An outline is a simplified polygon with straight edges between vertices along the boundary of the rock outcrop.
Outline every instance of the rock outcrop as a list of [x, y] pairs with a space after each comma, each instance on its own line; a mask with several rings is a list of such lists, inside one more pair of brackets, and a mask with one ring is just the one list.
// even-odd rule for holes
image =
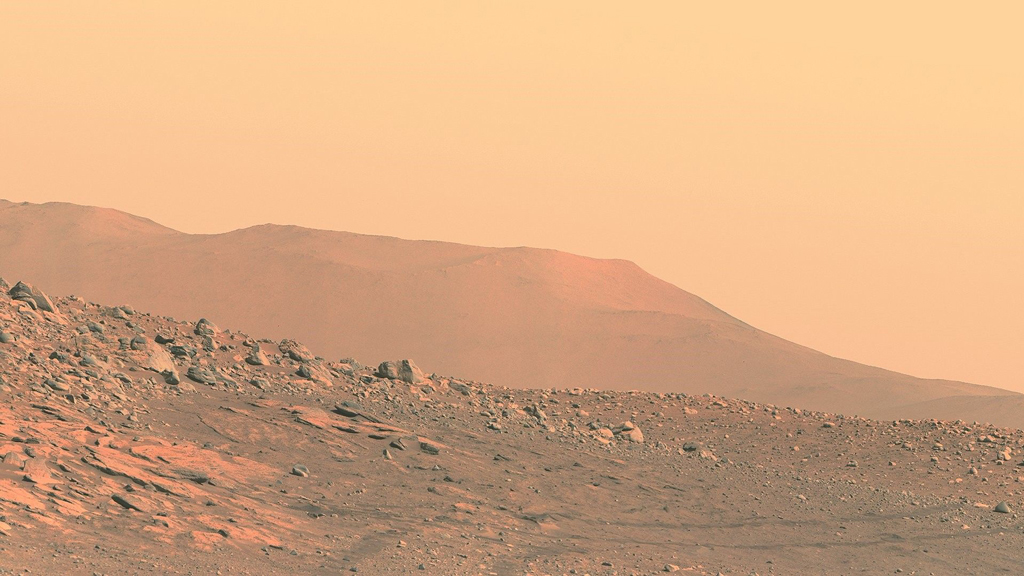
[[26, 302], [34, 309], [55, 313], [57, 310], [50, 298], [45, 293], [31, 285], [20, 281], [7, 292], [12, 299]]

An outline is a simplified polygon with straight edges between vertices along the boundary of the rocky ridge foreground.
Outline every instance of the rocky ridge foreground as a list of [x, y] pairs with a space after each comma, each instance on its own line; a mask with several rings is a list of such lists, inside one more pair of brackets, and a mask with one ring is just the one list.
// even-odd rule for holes
[[387, 573], [478, 574], [815, 573], [1016, 573], [1020, 567], [1024, 525], [1016, 513], [1024, 505], [1023, 432], [961, 422], [903, 420], [883, 422], [708, 396], [600, 391], [583, 388], [536, 390], [509, 389], [422, 372], [409, 360], [366, 367], [351, 359], [325, 361], [295, 341], [258, 340], [202, 320], [190, 324], [70, 297], [53, 300], [27, 284], [0, 283], [0, 573], [142, 574]]

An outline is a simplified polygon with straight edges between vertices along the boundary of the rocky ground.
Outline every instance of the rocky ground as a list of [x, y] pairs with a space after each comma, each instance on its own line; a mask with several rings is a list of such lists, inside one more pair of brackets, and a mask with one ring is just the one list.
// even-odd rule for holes
[[368, 368], [351, 359], [318, 359], [298, 342], [261, 340], [205, 322], [182, 322], [69, 298], [52, 299], [28, 285], [0, 290], [0, 574], [264, 574], [268, 573], [589, 574], [650, 574], [676, 571], [703, 574], [966, 574], [1020, 573], [1024, 555], [1024, 524], [1016, 513], [1024, 506], [1024, 435], [1019, 431], [963, 422], [870, 420], [707, 396], [598, 391], [572, 381], [561, 389], [511, 389], [423, 373], [409, 360]]

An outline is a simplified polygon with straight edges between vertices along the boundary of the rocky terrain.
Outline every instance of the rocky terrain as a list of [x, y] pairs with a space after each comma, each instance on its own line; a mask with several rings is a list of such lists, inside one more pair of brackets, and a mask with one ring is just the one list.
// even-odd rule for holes
[[719, 395], [878, 418], [961, 418], [1024, 428], [1024, 395], [995, 388], [945, 380], [926, 380], [829, 356], [754, 328], [690, 293], [650, 275], [629, 261], [597, 259], [535, 248], [492, 248], [268, 225], [209, 235], [186, 234], [120, 211], [58, 203], [32, 204], [0, 201], [0, 270], [10, 277], [27, 278], [55, 293], [75, 293], [97, 302], [130, 303], [151, 313], [183, 318], [213, 317], [221, 324], [269, 338], [300, 340], [317, 354], [332, 357], [353, 356], [373, 365], [392, 357], [411, 357], [436, 372], [518, 388], [571, 387]]
[[583, 380], [558, 389], [512, 389], [423, 372], [409, 359], [367, 367], [352, 359], [321, 359], [293, 340], [272, 341], [221, 328], [207, 320], [180, 322], [123, 306], [96, 305], [74, 297], [51, 299], [35, 287], [0, 284], [0, 574], [338, 574], [649, 574], [671, 572], [706, 574], [985, 574], [1021, 572], [1024, 525], [1017, 513], [1024, 505], [1024, 435], [1021, 431], [955, 421], [915, 420], [879, 421], [703, 395], [593, 390]]

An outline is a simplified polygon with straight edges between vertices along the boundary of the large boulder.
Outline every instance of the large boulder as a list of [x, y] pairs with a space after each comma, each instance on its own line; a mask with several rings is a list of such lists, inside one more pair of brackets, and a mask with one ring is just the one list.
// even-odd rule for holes
[[411, 359], [405, 359], [397, 362], [387, 361], [381, 363], [378, 367], [376, 374], [379, 378], [384, 378], [401, 380], [410, 384], [420, 384], [424, 379], [424, 374]]
[[204, 368], [197, 366], [190, 366], [187, 371], [186, 376], [193, 381], [209, 385], [216, 385], [218, 381], [217, 375], [214, 368]]
[[617, 437], [625, 439], [635, 443], [644, 443], [644, 437], [641, 429], [631, 422], [627, 421], [614, 429], [614, 433]]
[[378, 378], [394, 379], [398, 379], [399, 375], [397, 363], [390, 361], [386, 361], [381, 363], [380, 363], [375, 374]]
[[202, 317], [196, 324], [194, 331], [196, 335], [213, 337], [220, 333], [220, 329], [210, 321]]
[[410, 384], [420, 384], [424, 379], [424, 374], [411, 359], [400, 360], [398, 364], [398, 373], [400, 379]]
[[22, 282], [18, 282], [15, 286], [10, 289], [8, 293], [12, 299], [26, 302], [34, 309], [42, 310], [47, 312], [56, 313], [56, 308], [50, 299], [45, 293], [29, 284]]
[[176, 365], [172, 356], [164, 349], [156, 347], [151, 347], [148, 351], [149, 353], [145, 361], [145, 367], [157, 372], [162, 372], [166, 370], [172, 370], [176, 369]]

